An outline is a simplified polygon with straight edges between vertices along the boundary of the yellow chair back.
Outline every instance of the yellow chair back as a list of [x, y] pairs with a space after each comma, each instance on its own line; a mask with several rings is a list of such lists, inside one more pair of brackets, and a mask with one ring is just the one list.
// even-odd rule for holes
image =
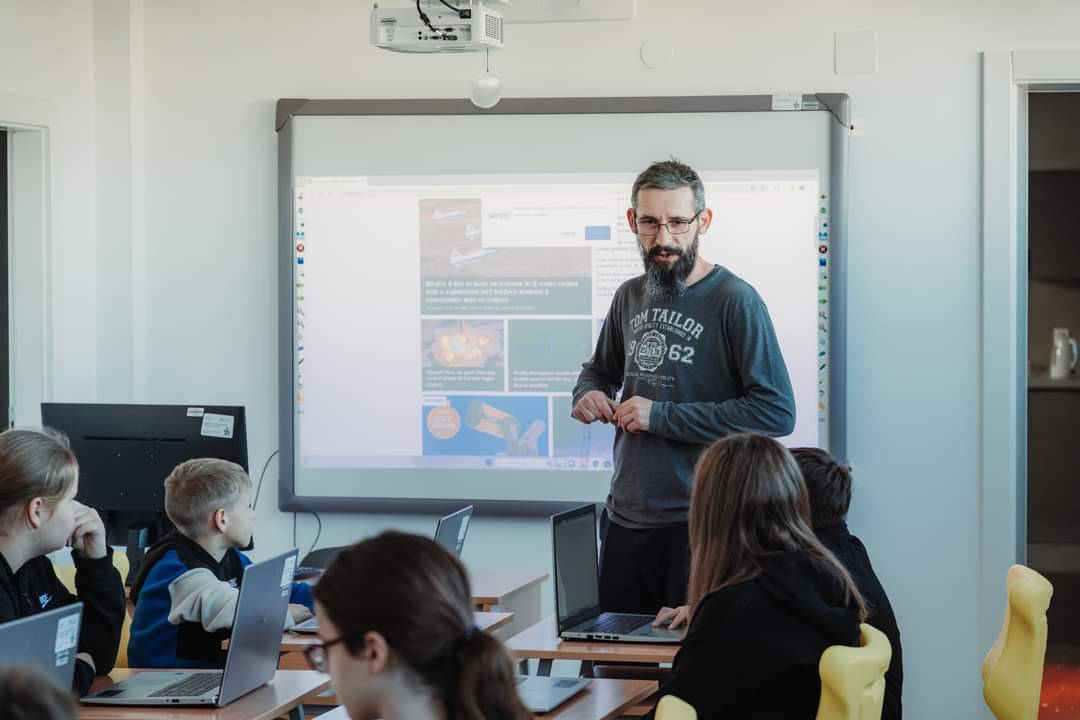
[[[132, 620], [132, 609], [129, 604], [126, 610], [122, 627], [119, 650], [114, 667], [119, 668], [128, 668], [127, 651]], [[59, 579], [71, 593], [76, 594], [75, 577], [75, 568], [73, 564], [55, 565], [54, 569]], [[122, 580], [126, 578], [129, 568], [129, 560], [125, 552], [113, 551], [113, 564], [118, 571]]]
[[892, 651], [889, 641], [882, 632], [867, 624], [861, 624], [860, 629], [860, 647], [832, 646], [825, 650], [819, 663], [822, 691], [816, 720], [880, 720], [884, 698], [885, 684], [885, 673], [890, 663]]
[[666, 695], [660, 699], [655, 715], [656, 720], [697, 720], [697, 714], [694, 708], [684, 701], [672, 695]]
[[1053, 592], [1053, 586], [1047, 579], [1035, 571], [1021, 565], [1013, 565], [1007, 573], [1007, 592], [1008, 602], [1001, 632], [982, 664], [983, 689], [984, 700], [997, 720], [1034, 720], [1038, 717], [1048, 629], [1046, 615]]

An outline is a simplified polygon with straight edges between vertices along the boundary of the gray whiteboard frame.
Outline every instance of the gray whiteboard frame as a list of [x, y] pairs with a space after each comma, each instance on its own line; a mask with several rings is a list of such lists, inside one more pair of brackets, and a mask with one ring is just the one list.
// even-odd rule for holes
[[[441, 99], [282, 99], [277, 102], [275, 124], [278, 135], [279, 297], [279, 457], [278, 506], [283, 511], [445, 514], [471, 503], [479, 514], [510, 516], [547, 516], [580, 503], [524, 500], [383, 498], [300, 496], [295, 493], [293, 354], [294, 313], [292, 288], [293, 142], [291, 118], [299, 116], [453, 115], [684, 114], [690, 113], [773, 112], [773, 95], [506, 99], [491, 109], [479, 109], [467, 100]], [[803, 112], [830, 112], [836, 120], [830, 126], [831, 261], [830, 298], [829, 444], [831, 452], [839, 458], [847, 457], [846, 334], [847, 205], [849, 164], [849, 139], [852, 128], [850, 95], [834, 93], [803, 94]]]

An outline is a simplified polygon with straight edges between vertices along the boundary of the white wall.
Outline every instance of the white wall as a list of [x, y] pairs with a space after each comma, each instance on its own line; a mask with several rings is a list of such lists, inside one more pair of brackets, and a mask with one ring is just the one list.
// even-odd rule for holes
[[[909, 716], [972, 718], [981, 714], [978, 664], [987, 647], [977, 631], [979, 544], [980, 51], [1076, 47], [1080, 6], [1069, 0], [1024, 4], [1001, 0], [890, 3], [867, 0], [753, 3], [730, 0], [638, 0], [638, 18], [632, 22], [508, 27], [509, 48], [491, 59], [511, 96], [557, 96], [756, 93], [788, 90], [849, 92], [854, 99], [849, 290], [849, 449], [858, 476], [852, 524], [867, 542], [897, 611], [904, 636]], [[345, 0], [298, 3], [281, 0], [104, 0], [76, 3], [0, 0], [0, 90], [54, 98], [73, 127], [69, 142], [58, 148], [54, 303], [55, 399], [240, 403], [248, 406], [251, 465], [256, 469], [276, 446], [276, 234], [274, 102], [279, 97], [462, 97], [483, 65], [480, 57], [406, 57], [372, 50], [366, 43], [369, 3]], [[465, 557], [477, 569], [547, 569], [547, 529], [542, 521], [478, 520]], [[833, 32], [867, 29], [879, 32], [879, 70], [875, 75], [837, 76], [833, 73]], [[325, 517], [324, 544], [344, 543], [392, 524], [429, 532], [433, 518]], [[275, 468], [260, 501], [259, 553], [282, 548], [291, 540], [291, 520], [275, 511]], [[645, 38], [664, 38], [677, 46], [675, 62], [659, 72], [646, 69], [637, 58]], [[310, 541], [313, 524], [301, 517], [301, 545]], [[114, 231], [113, 214], [126, 218]]]
[[[51, 154], [51, 217], [45, 232], [50, 244], [40, 250], [48, 255], [49, 306], [44, 321], [47, 334], [43, 357], [56, 359], [41, 376], [26, 386], [12, 388], [17, 410], [26, 407], [22, 396], [29, 394], [35, 399], [48, 392], [51, 384], [74, 399], [91, 401], [97, 394], [98, 335], [96, 319], [97, 263], [93, 173], [95, 164], [94, 120], [94, 70], [93, 39], [89, 31], [94, 6], [90, 0], [39, 3], [11, 0], [0, 0], [0, 95], [4, 95], [0, 123], [15, 121], [36, 125], [49, 124], [45, 139]], [[16, 416], [17, 424], [38, 424], [41, 418], [25, 417], [25, 413]], [[29, 279], [16, 273], [14, 284], [25, 286]], [[18, 194], [24, 178], [16, 177], [13, 193]], [[29, 282], [42, 282], [42, 277], [36, 274]], [[26, 328], [16, 328], [15, 333], [32, 332]], [[26, 349], [14, 346], [15, 354]]]

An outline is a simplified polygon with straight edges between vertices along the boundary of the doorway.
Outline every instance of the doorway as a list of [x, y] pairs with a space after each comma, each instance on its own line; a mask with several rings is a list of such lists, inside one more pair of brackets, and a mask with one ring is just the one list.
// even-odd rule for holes
[[1025, 563], [1047, 575], [1056, 586], [1048, 615], [1050, 639], [1043, 685], [1043, 711], [1065, 720], [1080, 717], [1080, 629], [1068, 615], [1080, 598], [1080, 529], [1062, 514], [1078, 478], [1061, 465], [1080, 443], [1061, 453], [1058, 436], [1067, 425], [1073, 396], [1064, 394], [1071, 382], [1071, 346], [1066, 339], [1060, 344], [1070, 349], [1063, 372], [1061, 357], [1051, 379], [1053, 327], [1067, 328], [1080, 286], [1060, 253], [1078, 252], [1079, 243], [1063, 244], [1053, 239], [1066, 233], [1058, 224], [1070, 216], [1061, 200], [1072, 196], [1070, 147], [1075, 149], [1076, 135], [1060, 123], [1080, 91], [1080, 51], [1033, 51], [1029, 52], [988, 52], [983, 55], [982, 325], [979, 586], [980, 653], [988, 651], [1000, 631], [1006, 603], [1005, 576], [1011, 563]]
[[1080, 376], [1076, 374], [1075, 336], [1080, 336], [1080, 121], [1080, 92], [1055, 91], [1028, 93], [1028, 212], [1028, 292], [1027, 329], [1028, 361], [1027, 424], [1027, 563], [1050, 580], [1055, 590], [1048, 614], [1048, 664], [1080, 665], [1080, 538], [1080, 448], [1075, 440], [1080, 427]]

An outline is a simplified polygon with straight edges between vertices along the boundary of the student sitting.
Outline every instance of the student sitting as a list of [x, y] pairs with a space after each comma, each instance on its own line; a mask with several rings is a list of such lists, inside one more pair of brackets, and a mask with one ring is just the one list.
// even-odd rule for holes
[[[697, 466], [689, 513], [690, 575], [688, 595], [690, 622], [687, 634], [673, 664], [671, 679], [661, 688], [660, 696], [671, 694], [693, 705], [699, 718], [757, 718], [814, 719], [821, 693], [818, 665], [823, 651], [831, 645], [859, 645], [859, 624], [867, 618], [863, 599], [849, 573], [815, 536], [810, 526], [810, 504], [799, 469], [790, 453], [776, 441], [759, 435], [734, 435], [717, 442], [705, 451]], [[658, 620], [674, 616], [677, 610], [664, 608]]]
[[313, 668], [330, 674], [334, 692], [352, 720], [373, 720], [377, 718], [415, 718], [453, 720], [526, 720], [532, 716], [518, 698], [513, 664], [499, 640], [474, 626], [469, 581], [460, 561], [430, 539], [398, 532], [387, 532], [344, 550], [333, 560], [314, 589], [322, 643], [309, 649], [306, 654]]
[[[221, 645], [231, 632], [244, 567], [252, 561], [237, 549], [251, 545], [255, 514], [251, 504], [252, 485], [249, 476], [238, 464], [216, 459], [192, 459], [177, 466], [165, 481], [165, 511], [177, 529], [150, 547], [131, 587], [131, 599], [135, 607], [128, 652], [130, 666], [145, 668], [222, 668], [226, 655]], [[310, 616], [312, 602], [310, 585], [293, 582], [289, 610], [289, 626]]]
[[[81, 696], [87, 694], [95, 674], [104, 675], [112, 670], [117, 655], [125, 610], [124, 588], [120, 577], [112, 562], [112, 550], [107, 544], [104, 526], [97, 512], [74, 499], [78, 489], [78, 465], [75, 457], [61, 436], [25, 430], [9, 430], [0, 434], [0, 622], [6, 622], [78, 602], [84, 604], [74, 679], [75, 688]], [[46, 554], [62, 548], [71, 544], [77, 594], [70, 593], [58, 578]]]
[[814, 532], [824, 545], [837, 557], [850, 573], [869, 607], [868, 623], [882, 631], [887, 637], [892, 647], [892, 658], [886, 674], [886, 688], [882, 716], [883, 720], [900, 720], [902, 713], [901, 693], [903, 677], [901, 644], [897, 622], [889, 600], [872, 567], [866, 548], [859, 539], [848, 532], [846, 520], [852, 497], [852, 483], [849, 469], [839, 463], [826, 451], [815, 448], [800, 448], [792, 450], [808, 489]]
[[59, 686], [39, 668], [23, 666], [0, 667], [0, 706], [3, 710], [2, 717], [6, 720], [76, 720], [77, 715], [76, 705], [70, 691]]

